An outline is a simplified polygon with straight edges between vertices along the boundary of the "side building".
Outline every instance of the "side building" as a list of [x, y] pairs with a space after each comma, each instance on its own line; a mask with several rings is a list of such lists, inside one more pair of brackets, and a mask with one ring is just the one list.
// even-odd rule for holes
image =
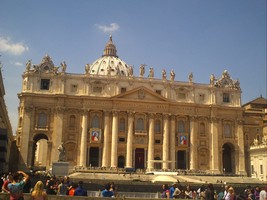
[[12, 131], [12, 129], [8, 115], [7, 107], [6, 106], [4, 96], [5, 96], [5, 92], [2, 74], [1, 63], [0, 64], [0, 174], [9, 172], [10, 169], [14, 167], [10, 166], [15, 163], [10, 162], [10, 156], [13, 140], [14, 142], [14, 137]]
[[249, 176], [265, 181], [267, 181], [267, 99], [263, 98], [264, 97], [259, 97], [247, 103], [242, 106], [245, 110], [244, 111], [244, 126], [245, 146], [246, 170]]
[[19, 108], [19, 120], [17, 132], [17, 143], [21, 156], [20, 163], [29, 167], [34, 165], [35, 159], [36, 143], [40, 140], [47, 140], [46, 167], [51, 167], [53, 161], [57, 161], [59, 156], [58, 148], [62, 143], [66, 150], [66, 159], [72, 166], [114, 168], [131, 168], [149, 170], [171, 170], [182, 169], [219, 174], [226, 173], [246, 175], [244, 155], [243, 112], [241, 105], [241, 91], [238, 80], [233, 80], [226, 69], [219, 78], [211, 75], [208, 84], [194, 83], [192, 72], [188, 77], [188, 82], [175, 81], [175, 71], [173, 69], [168, 76], [163, 68], [161, 78], [154, 78], [154, 70], [151, 66], [147, 73], [145, 65], [141, 65], [136, 77], [133, 68], [118, 57], [116, 47], [111, 36], [106, 45], [102, 56], [91, 64], [86, 64], [84, 68], [84, 74], [67, 73], [67, 65], [63, 61], [59, 67], [55, 66], [50, 56], [46, 55], [39, 64], [32, 65], [30, 61], [26, 64], [26, 69], [22, 76], [22, 91], [18, 96], [20, 101]]

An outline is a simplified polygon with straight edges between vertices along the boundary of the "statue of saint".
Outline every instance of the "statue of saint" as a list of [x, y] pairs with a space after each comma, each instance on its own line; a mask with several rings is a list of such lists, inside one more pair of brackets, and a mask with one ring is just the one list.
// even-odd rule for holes
[[149, 78], [153, 78], [154, 76], [154, 69], [151, 67], [149, 70]]
[[193, 73], [191, 72], [188, 77], [190, 83], [193, 82]]
[[59, 63], [61, 64], [62, 72], [65, 73], [67, 66], [64, 60], [63, 62]]
[[166, 79], [167, 78], [166, 71], [164, 68], [162, 71], [162, 79]]
[[214, 85], [215, 80], [215, 76], [216, 75], [212, 74], [210, 76], [210, 85]]
[[64, 162], [65, 162], [66, 158], [64, 157], [66, 157], [66, 153], [65, 148], [63, 145], [63, 143], [60, 144], [62, 145], [59, 145], [58, 149], [59, 153], [59, 157], [58, 161], [61, 162], [59, 161]]
[[170, 80], [174, 81], [175, 77], [175, 73], [173, 69], [172, 69], [170, 73]]
[[85, 70], [86, 74], [89, 74], [90, 68], [90, 64], [86, 64], [85, 66]]
[[253, 143], [256, 147], [258, 144], [258, 140], [256, 139], [254, 139]]
[[31, 60], [28, 60], [26, 64], [26, 70], [27, 72], [30, 71], [31, 67], [32, 63], [31, 65]]
[[130, 66], [128, 69], [128, 74], [129, 76], [133, 76], [133, 66]]
[[145, 72], [145, 67], [146, 65], [145, 64], [141, 64], [140, 67], [140, 77], [143, 77]]

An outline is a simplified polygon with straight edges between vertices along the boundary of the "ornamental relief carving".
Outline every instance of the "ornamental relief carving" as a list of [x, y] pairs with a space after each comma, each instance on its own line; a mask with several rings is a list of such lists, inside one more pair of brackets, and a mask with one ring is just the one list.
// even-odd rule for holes
[[134, 142], [136, 144], [147, 144], [147, 137], [136, 137], [135, 135]]

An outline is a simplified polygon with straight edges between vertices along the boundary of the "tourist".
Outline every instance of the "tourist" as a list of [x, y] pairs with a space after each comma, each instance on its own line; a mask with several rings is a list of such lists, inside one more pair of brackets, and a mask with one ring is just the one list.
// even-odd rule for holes
[[101, 192], [102, 197], [115, 197], [113, 191], [112, 191], [109, 183], [105, 185], [105, 189]]
[[10, 193], [9, 189], [8, 188], [8, 184], [13, 182], [13, 178], [11, 174], [7, 175], [7, 176], [2, 186], [2, 192], [6, 193]]
[[[221, 190], [219, 192], [217, 196], [217, 199], [220, 200], [224, 199], [226, 195], [224, 194], [225, 190], [224, 192], [224, 186], [221, 186]], [[227, 194], [227, 193], [226, 192], [226, 194]]]
[[175, 190], [175, 189], [177, 186], [176, 182], [175, 184], [174, 182], [170, 188], [170, 198], [173, 198], [173, 194]]
[[185, 199], [192, 199], [193, 197], [191, 188], [189, 185], [186, 187], [185, 194]]
[[173, 198], [178, 199], [178, 198], [182, 198], [180, 197], [181, 191], [178, 186], [178, 184], [176, 184], [174, 185], [175, 189], [173, 195], [172, 199]]
[[55, 191], [57, 191], [55, 186], [56, 184], [56, 178], [54, 177], [49, 177], [51, 178], [47, 179], [46, 186], [46, 191], [48, 195], [56, 195], [57, 192]]
[[75, 191], [78, 186], [78, 184], [73, 182], [72, 183], [68, 190], [67, 195], [72, 196], [74, 196]]
[[228, 192], [226, 196], [225, 200], [236, 200], [236, 197], [233, 187], [229, 187]]
[[214, 190], [213, 184], [209, 183], [207, 189], [205, 193], [205, 199], [208, 200], [214, 200], [214, 193], [215, 195]]
[[46, 200], [48, 199], [47, 194], [44, 190], [44, 185], [42, 181], [38, 181], [35, 185], [33, 190], [31, 194], [31, 200]]
[[83, 181], [79, 181], [78, 186], [75, 190], [74, 195], [75, 196], [87, 196], [87, 192], [83, 187]]
[[259, 186], [256, 186], [254, 192], [254, 194], [255, 200], [259, 200], [259, 195], [261, 190], [260, 190]]
[[68, 187], [66, 183], [66, 181], [67, 180], [63, 179], [60, 181], [60, 185], [59, 183], [58, 188], [57, 195], [63, 195], [63, 196], [67, 195]]
[[267, 200], [267, 186], [261, 190], [259, 196], [259, 200]]
[[162, 192], [162, 198], [170, 198], [170, 193], [169, 188], [167, 184], [163, 184], [162, 187], [163, 191]]
[[28, 181], [29, 177], [26, 173], [22, 171], [19, 171], [13, 174], [13, 180], [12, 182], [8, 184], [8, 188], [10, 192], [10, 200], [20, 200], [24, 199], [23, 192], [23, 188], [26, 182]]

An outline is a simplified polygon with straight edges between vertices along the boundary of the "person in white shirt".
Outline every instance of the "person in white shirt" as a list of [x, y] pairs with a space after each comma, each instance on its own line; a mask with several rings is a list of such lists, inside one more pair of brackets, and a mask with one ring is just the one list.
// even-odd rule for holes
[[259, 200], [267, 200], [267, 186], [261, 190], [259, 196]]

